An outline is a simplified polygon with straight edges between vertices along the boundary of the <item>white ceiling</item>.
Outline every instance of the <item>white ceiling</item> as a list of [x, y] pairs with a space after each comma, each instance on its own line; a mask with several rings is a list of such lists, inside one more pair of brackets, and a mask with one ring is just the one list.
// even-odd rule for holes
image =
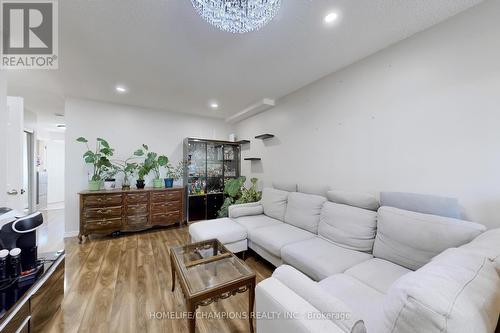
[[[56, 71], [12, 71], [8, 73], [8, 94], [24, 96], [26, 107], [41, 114], [51, 115], [55, 112], [64, 112], [64, 97], [77, 97], [218, 117], [227, 117], [264, 98], [280, 98], [322, 77], [444, 20], [482, 1], [474, 0], [283, 0], [279, 14], [271, 23], [259, 31], [242, 35], [228, 33], [219, 30], [198, 17], [189, 0], [59, 0], [60, 52], [60, 68]], [[338, 11], [340, 18], [333, 26], [326, 26], [322, 18], [330, 11]], [[126, 85], [130, 92], [124, 95], [116, 94], [114, 87], [118, 84]], [[210, 110], [207, 103], [215, 97], [221, 108], [216, 111]], [[61, 122], [60, 118], [53, 117], [54, 122]]]

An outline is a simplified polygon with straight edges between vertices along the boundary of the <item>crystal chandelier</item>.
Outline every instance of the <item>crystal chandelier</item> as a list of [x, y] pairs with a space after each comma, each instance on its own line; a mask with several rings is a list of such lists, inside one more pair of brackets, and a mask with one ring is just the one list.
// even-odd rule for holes
[[191, 0], [194, 7], [201, 17], [211, 24], [222, 30], [234, 33], [244, 33], [258, 30], [268, 23], [274, 18], [280, 7], [281, 0]]

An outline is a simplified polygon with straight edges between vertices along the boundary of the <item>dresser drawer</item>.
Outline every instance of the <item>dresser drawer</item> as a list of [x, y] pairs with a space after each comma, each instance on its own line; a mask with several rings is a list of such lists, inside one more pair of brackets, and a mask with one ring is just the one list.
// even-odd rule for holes
[[122, 195], [120, 194], [106, 194], [104, 195], [88, 195], [83, 197], [83, 202], [85, 207], [96, 207], [113, 206], [117, 206], [122, 204]]
[[124, 219], [126, 227], [127, 226], [133, 226], [131, 227], [138, 226], [144, 226], [149, 224], [149, 220], [148, 216], [129, 216]]
[[86, 221], [85, 228], [88, 232], [103, 232], [114, 230], [118, 230], [121, 228], [122, 224], [122, 219], [120, 218], [112, 218], [112, 219], [90, 220]]
[[181, 215], [179, 211], [175, 212], [171, 212], [164, 214], [153, 214], [151, 224], [154, 225], [169, 225], [174, 224], [180, 221], [181, 219]]
[[117, 217], [121, 217], [122, 215], [122, 207], [120, 206], [116, 206], [114, 207], [92, 208], [85, 208], [83, 213], [85, 218], [90, 219], [101, 219]]
[[127, 194], [126, 195], [126, 200], [128, 204], [141, 203], [147, 203], [148, 201], [149, 196], [148, 193], [129, 193]]
[[147, 215], [149, 212], [147, 203], [142, 203], [144, 204], [140, 204], [128, 205], [126, 209], [126, 215], [128, 216], [143, 215]]
[[173, 191], [152, 192], [151, 195], [151, 201], [154, 202], [178, 201], [180, 201], [182, 196], [182, 191], [176, 190], [171, 190]]
[[151, 213], [154, 214], [166, 214], [167, 212], [167, 204], [165, 203], [152, 203], [151, 206]]

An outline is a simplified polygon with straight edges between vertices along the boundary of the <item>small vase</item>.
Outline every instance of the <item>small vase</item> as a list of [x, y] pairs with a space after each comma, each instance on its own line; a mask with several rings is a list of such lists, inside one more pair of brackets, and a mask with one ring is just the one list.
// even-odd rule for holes
[[153, 187], [156, 188], [161, 188], [163, 187], [163, 183], [162, 179], [154, 179], [153, 182]]
[[130, 182], [128, 178], [128, 176], [125, 176], [122, 183], [122, 190], [130, 190]]
[[136, 187], [139, 189], [144, 189], [145, 187], [145, 181], [143, 180], [137, 180], [136, 183]]
[[174, 179], [172, 178], [166, 178], [164, 179], [165, 187], [167, 188], [171, 188], [173, 187]]
[[89, 181], [88, 183], [88, 187], [89, 191], [96, 191], [100, 190], [101, 186], [101, 181]]

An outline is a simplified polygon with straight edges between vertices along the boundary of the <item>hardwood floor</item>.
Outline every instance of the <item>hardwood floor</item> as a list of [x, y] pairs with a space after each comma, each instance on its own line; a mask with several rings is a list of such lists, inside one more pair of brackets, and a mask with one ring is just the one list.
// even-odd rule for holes
[[[65, 297], [62, 306], [50, 326], [50, 332], [188, 332], [186, 318], [170, 319], [168, 315], [182, 316], [185, 310], [185, 301], [179, 284], [173, 294], [171, 290], [171, 270], [169, 256], [169, 247], [190, 242], [187, 227], [179, 228], [161, 229], [135, 234], [124, 235], [117, 238], [93, 238], [79, 245], [76, 237], [65, 240], [66, 256]], [[246, 313], [248, 305], [248, 294], [243, 293], [198, 309], [199, 313], [208, 316], [203, 318], [197, 317], [196, 332], [249, 332], [248, 322], [245, 318], [237, 319], [214, 319], [213, 316], [222, 313]], [[256, 273], [258, 283], [272, 274], [273, 267], [259, 257], [250, 255], [245, 261]]]

